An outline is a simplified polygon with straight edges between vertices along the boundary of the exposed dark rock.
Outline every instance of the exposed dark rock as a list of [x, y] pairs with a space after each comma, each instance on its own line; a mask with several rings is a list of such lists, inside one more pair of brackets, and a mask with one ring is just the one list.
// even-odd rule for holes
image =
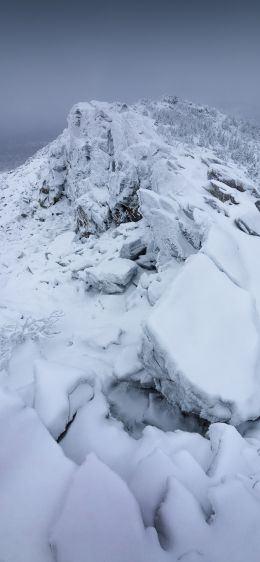
[[221, 213], [225, 215], [226, 216], [228, 216], [228, 213], [223, 209], [219, 206], [215, 200], [209, 198], [205, 198], [205, 202], [214, 210], [218, 213]]
[[237, 190], [240, 192], [244, 192], [245, 190], [244, 182], [242, 180], [236, 179], [229, 177], [225, 174], [223, 174], [223, 171], [216, 168], [211, 168], [208, 172], [208, 179], [211, 180], [216, 180], [224, 183], [229, 187]]
[[231, 204], [237, 205], [239, 204], [233, 196], [233, 195], [229, 193], [230, 192], [223, 190], [226, 188], [221, 188], [216, 182], [212, 181], [211, 180], [210, 185], [210, 187], [206, 189], [209, 193], [218, 199], [223, 203], [228, 202]]
[[240, 219], [236, 219], [235, 222], [236, 225], [241, 231], [253, 236], [260, 236], [260, 234], [258, 233], [247, 224], [244, 220], [239, 218]]

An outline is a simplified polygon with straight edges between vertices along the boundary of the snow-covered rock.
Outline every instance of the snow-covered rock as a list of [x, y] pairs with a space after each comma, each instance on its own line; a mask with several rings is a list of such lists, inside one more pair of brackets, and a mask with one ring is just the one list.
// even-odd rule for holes
[[137, 265], [130, 260], [122, 258], [115, 258], [110, 260], [104, 260], [97, 266], [92, 267], [85, 270], [85, 279], [87, 288], [92, 288], [105, 293], [122, 293], [137, 272]]
[[232, 189], [241, 192], [243, 192], [247, 190], [252, 191], [255, 189], [253, 182], [251, 181], [242, 174], [242, 175], [230, 170], [226, 167], [217, 163], [211, 165], [208, 171], [208, 178], [213, 181], [216, 180], [226, 185]]
[[255, 310], [254, 303], [248, 292], [238, 286], [204, 254], [198, 254], [189, 261], [170, 288], [157, 304], [147, 320], [142, 353], [144, 364], [154, 375], [160, 389], [173, 403], [178, 402], [185, 412], [195, 412], [211, 421], [222, 420], [238, 423], [246, 419], [259, 417], [260, 411], [260, 373], [258, 360], [260, 345], [258, 328], [255, 321]]
[[142, 239], [142, 238], [138, 236], [134, 239], [128, 241], [123, 244], [120, 253], [120, 257], [122, 258], [131, 259], [135, 259], [146, 252], [146, 245]]

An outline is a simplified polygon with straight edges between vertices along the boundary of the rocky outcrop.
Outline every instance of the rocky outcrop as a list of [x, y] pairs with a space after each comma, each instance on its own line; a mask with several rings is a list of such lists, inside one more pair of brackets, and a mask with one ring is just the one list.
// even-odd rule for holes
[[[155, 214], [161, 215], [160, 206], [166, 211], [169, 203], [161, 200], [170, 193], [175, 199], [175, 205], [171, 199], [169, 213], [178, 217], [191, 206], [179, 199], [179, 193], [188, 188], [192, 189], [192, 174], [185, 174], [186, 163], [178, 157], [179, 150], [169, 142], [169, 136], [179, 136], [180, 118], [185, 122], [185, 113], [191, 113], [193, 128], [196, 120], [205, 120], [205, 127], [218, 128], [221, 114], [211, 114], [177, 99], [167, 98], [157, 104], [142, 102], [134, 106], [118, 103], [93, 102], [76, 104], [72, 109], [68, 118], [68, 127], [58, 139], [50, 145], [48, 161], [48, 171], [42, 175], [39, 193], [39, 200], [42, 207], [53, 205], [62, 195], [66, 195], [71, 202], [75, 215], [75, 228], [81, 237], [102, 232], [111, 226], [130, 221], [138, 221], [143, 215], [151, 221], [151, 197], [148, 192], [152, 193]], [[222, 203], [239, 204], [239, 195], [247, 191], [257, 193], [256, 186], [246, 175], [245, 171], [240, 171], [215, 156], [205, 155], [202, 160], [207, 172], [205, 180], [209, 179], [208, 191]], [[180, 231], [192, 246], [195, 239], [189, 225], [190, 215], [187, 220], [182, 221], [172, 230]], [[182, 259], [190, 252], [184, 248], [180, 251], [177, 241], [169, 254]], [[198, 158], [195, 154], [188, 152], [183, 154], [184, 160]], [[168, 128], [166, 132], [165, 123], [168, 117]], [[200, 243], [196, 239], [195, 244], [196, 250]], [[169, 222], [165, 215], [162, 222]], [[156, 201], [157, 194], [161, 199]]]

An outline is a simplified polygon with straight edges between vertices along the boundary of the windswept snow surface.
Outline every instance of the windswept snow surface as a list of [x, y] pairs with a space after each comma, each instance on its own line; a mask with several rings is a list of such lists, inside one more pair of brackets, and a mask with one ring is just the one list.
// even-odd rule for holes
[[260, 259], [259, 130], [210, 109], [169, 97], [159, 102], [143, 101], [133, 106], [117, 103], [93, 102], [77, 104], [70, 112], [68, 126], [59, 138], [18, 169], [0, 176], [0, 558], [6, 562], [241, 562], [259, 562], [260, 543], [258, 525], [260, 514]]

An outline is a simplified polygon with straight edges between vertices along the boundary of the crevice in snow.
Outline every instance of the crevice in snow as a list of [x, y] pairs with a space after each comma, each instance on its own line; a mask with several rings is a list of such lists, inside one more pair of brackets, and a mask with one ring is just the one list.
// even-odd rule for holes
[[57, 439], [57, 443], [59, 444], [66, 435], [70, 427], [74, 421], [76, 417], [77, 413], [76, 411], [72, 418], [68, 421], [64, 429], [60, 435], [59, 435]]
[[144, 384], [137, 380], [126, 379], [121, 381], [114, 383], [106, 394], [110, 409], [111, 414], [114, 418], [123, 423], [125, 430], [132, 436], [137, 439], [141, 437], [145, 426], [153, 426], [164, 431], [172, 431], [179, 430], [198, 433], [204, 436], [208, 429], [209, 423], [195, 414], [183, 412], [177, 403], [175, 404], [170, 403], [165, 396], [159, 390], [153, 381], [150, 385]]

